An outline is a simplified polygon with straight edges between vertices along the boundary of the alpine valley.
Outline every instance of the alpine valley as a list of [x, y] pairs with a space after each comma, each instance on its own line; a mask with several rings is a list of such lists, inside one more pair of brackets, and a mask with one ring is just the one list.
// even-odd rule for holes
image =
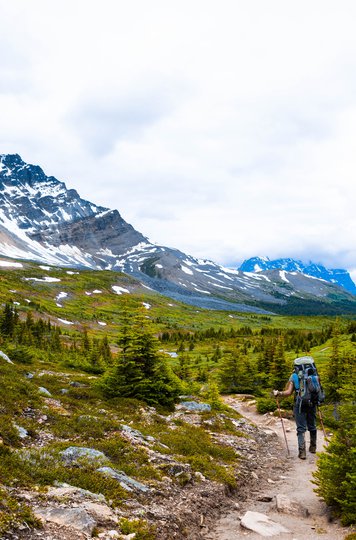
[[263, 313], [320, 314], [356, 313], [356, 287], [346, 270], [329, 270], [320, 265], [287, 259], [271, 260], [264, 258], [254, 258], [244, 262], [239, 269], [225, 268], [209, 260], [201, 260], [175, 249], [154, 244], [124, 220], [118, 211], [103, 207], [82, 199], [74, 189], [67, 189], [66, 185], [52, 176], [47, 176], [40, 167], [25, 163], [18, 154], [10, 155], [0, 155], [0, 254], [6, 257], [43, 263], [55, 266], [117, 271], [129, 274], [142, 285], [173, 299], [202, 308]]

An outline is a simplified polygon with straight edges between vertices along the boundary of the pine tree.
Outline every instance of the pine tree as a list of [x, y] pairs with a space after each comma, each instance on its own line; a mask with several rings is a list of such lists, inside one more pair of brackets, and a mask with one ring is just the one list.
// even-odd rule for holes
[[241, 358], [241, 365], [240, 388], [240, 393], [254, 393], [256, 384], [256, 371], [254, 366], [251, 362], [247, 355], [243, 354]]
[[340, 516], [344, 525], [350, 525], [356, 523], [356, 456], [355, 452], [356, 444], [356, 418], [355, 395], [355, 370], [351, 370], [348, 381], [344, 383], [343, 389], [339, 389], [339, 396], [342, 402], [339, 408], [339, 420], [338, 427], [325, 451], [321, 454], [317, 463], [317, 470], [314, 474], [317, 486], [316, 492], [322, 497], [326, 504], [332, 507], [336, 514]]
[[85, 355], [88, 355], [90, 351], [90, 341], [88, 335], [87, 329], [85, 327], [83, 331], [82, 342], [82, 350]]
[[27, 314], [25, 324], [26, 327], [31, 333], [33, 329], [35, 324], [32, 312], [30, 310]]
[[233, 351], [223, 357], [220, 364], [219, 379], [222, 391], [226, 393], [250, 393], [254, 391], [255, 371], [247, 356], [244, 353], [242, 349], [237, 351]]
[[62, 348], [60, 338], [60, 329], [56, 327], [51, 333], [49, 346], [52, 351], [61, 351]]
[[10, 304], [6, 303], [4, 307], [4, 310], [1, 319], [0, 330], [2, 335], [5, 336], [12, 336], [14, 332], [15, 324], [15, 319], [14, 310], [12, 306]]
[[206, 392], [205, 393], [205, 398], [211, 406], [212, 410], [222, 410], [224, 406], [220, 396], [218, 385], [211, 377], [208, 382], [208, 387]]
[[237, 351], [235, 352], [226, 352], [221, 360], [219, 374], [219, 378], [221, 386], [223, 392], [228, 393], [232, 392], [232, 393], [240, 391], [239, 390], [241, 374], [240, 357]]
[[185, 380], [186, 380], [191, 376], [191, 372], [189, 364], [189, 359], [187, 355], [182, 354], [180, 355], [179, 356], [179, 366], [177, 371], [175, 371], [180, 379]]
[[284, 339], [281, 335], [278, 339], [275, 349], [273, 357], [273, 362], [271, 368], [271, 386], [277, 390], [281, 390], [285, 387], [286, 381], [289, 376], [288, 368], [285, 356], [285, 352]]
[[158, 350], [159, 343], [152, 330], [148, 321], [140, 311], [129, 323], [128, 317], [124, 322], [118, 342], [122, 347], [114, 367], [109, 370], [103, 377], [100, 384], [104, 394], [110, 397], [116, 396], [137, 398], [153, 405], [160, 404], [172, 406], [179, 394], [179, 386], [177, 380], [167, 366]]
[[339, 390], [342, 386], [344, 373], [343, 366], [343, 362], [340, 349], [340, 324], [339, 320], [336, 320], [332, 331], [332, 352], [328, 363], [325, 384], [327, 400], [335, 404], [339, 403], [340, 399]]
[[266, 340], [268, 341], [263, 341], [263, 347], [260, 355], [258, 361], [258, 371], [261, 373], [269, 374], [271, 370], [273, 363], [274, 354], [275, 348], [275, 342], [271, 339]]
[[112, 362], [112, 356], [110, 347], [109, 342], [107, 336], [104, 336], [101, 341], [99, 348], [99, 352], [101, 357], [103, 361], [106, 365], [110, 365]]

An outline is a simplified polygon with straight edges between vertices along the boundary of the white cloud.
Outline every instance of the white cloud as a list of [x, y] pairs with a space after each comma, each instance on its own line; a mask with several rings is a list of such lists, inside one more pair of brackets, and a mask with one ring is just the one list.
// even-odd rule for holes
[[337, 5], [330, 0], [306, 2], [224, 0], [218, 4], [208, 0], [181, 0], [178, 4], [159, 0], [125, 2], [121, 0], [61, 2], [0, 0], [0, 13], [2, 21], [0, 75], [0, 152], [19, 152], [26, 161], [36, 163], [93, 202], [119, 210], [123, 217], [153, 241], [225, 263], [238, 261], [256, 254], [316, 258], [328, 265], [355, 268], [354, 232], [356, 228], [354, 208], [356, 164], [356, 65], [355, 2], [344, 0]]

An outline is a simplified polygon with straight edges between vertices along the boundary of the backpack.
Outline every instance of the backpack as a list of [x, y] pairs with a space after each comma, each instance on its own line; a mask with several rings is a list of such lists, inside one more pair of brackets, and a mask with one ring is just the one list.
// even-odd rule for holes
[[297, 398], [301, 407], [303, 405], [310, 406], [317, 406], [325, 400], [325, 396], [313, 358], [309, 356], [301, 357], [294, 360], [294, 372], [293, 377]]

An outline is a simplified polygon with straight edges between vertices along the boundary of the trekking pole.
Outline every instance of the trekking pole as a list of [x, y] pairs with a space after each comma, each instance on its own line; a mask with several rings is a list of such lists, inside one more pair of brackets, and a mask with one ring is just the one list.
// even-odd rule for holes
[[287, 450], [288, 457], [290, 457], [290, 452], [287, 439], [286, 433], [283, 420], [281, 411], [278, 398], [276, 398], [277, 406], [281, 422], [284, 436], [285, 441]]
[[321, 412], [319, 407], [317, 407], [318, 412], [320, 421], [322, 427], [323, 435], [324, 433], [324, 438], [326, 442], [329, 442], [326, 433], [322, 416]]

